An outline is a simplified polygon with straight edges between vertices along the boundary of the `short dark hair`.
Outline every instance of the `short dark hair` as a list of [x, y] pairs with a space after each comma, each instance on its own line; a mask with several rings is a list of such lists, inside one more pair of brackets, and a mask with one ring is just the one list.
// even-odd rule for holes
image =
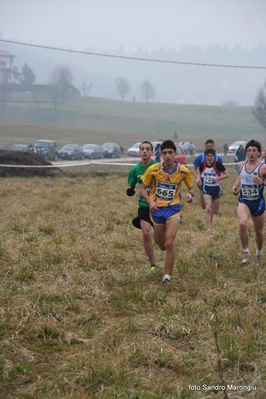
[[214, 145], [215, 145], [214, 141], [215, 140], [210, 139], [206, 140], [205, 145], [205, 146], [209, 143], [213, 144]]
[[153, 150], [153, 146], [151, 142], [149, 141], [145, 141], [147, 140], [144, 141], [140, 144], [139, 149], [141, 148], [142, 144], [149, 144], [151, 147], [152, 152]]
[[206, 148], [205, 152], [204, 153], [205, 155], [210, 154], [214, 155], [215, 157], [216, 153], [216, 152], [214, 148]]
[[261, 143], [258, 141], [253, 139], [251, 140], [246, 144], [245, 150], [246, 152], [248, 148], [251, 147], [255, 147], [259, 150], [258, 151], [260, 154], [261, 156]]
[[175, 143], [171, 140], [165, 140], [161, 145], [161, 153], [164, 149], [169, 148], [174, 150], [175, 153], [176, 151], [176, 147]]

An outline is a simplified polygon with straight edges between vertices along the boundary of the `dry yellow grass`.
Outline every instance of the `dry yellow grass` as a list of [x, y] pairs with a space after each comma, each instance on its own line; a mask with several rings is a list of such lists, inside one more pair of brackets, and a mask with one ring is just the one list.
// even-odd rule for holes
[[[200, 208], [198, 194], [192, 205], [184, 204], [184, 221], [181, 225], [176, 242], [177, 259], [170, 287], [161, 286], [164, 256], [156, 247], [159, 271], [151, 275], [143, 248], [141, 234], [130, 222], [137, 212], [137, 197], [129, 198], [125, 195], [127, 170], [115, 168], [100, 176], [83, 176], [76, 178], [16, 178], [0, 180], [1, 204], [0, 268], [1, 281], [0, 330], [0, 398], [93, 398], [98, 399], [123, 398], [173, 398], [177, 399], [214, 398], [253, 398], [262, 399], [266, 397], [266, 296], [265, 291], [266, 257], [260, 266], [252, 260], [249, 266], [242, 267], [236, 212], [236, 199], [231, 193], [231, 187], [236, 176], [234, 169], [229, 169], [230, 177], [225, 183], [220, 216], [214, 219], [212, 235], [205, 233], [205, 214]], [[232, 389], [235, 385], [257, 387], [252, 391]], [[253, 257], [255, 250], [254, 235], [250, 224], [251, 248]], [[218, 385], [232, 386], [226, 391], [209, 389]]]

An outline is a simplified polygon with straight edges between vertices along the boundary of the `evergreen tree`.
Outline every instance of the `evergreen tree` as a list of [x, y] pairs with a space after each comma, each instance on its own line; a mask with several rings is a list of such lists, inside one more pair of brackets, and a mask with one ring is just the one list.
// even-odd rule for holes
[[30, 85], [34, 83], [36, 76], [31, 68], [26, 64], [24, 64], [21, 71], [21, 83], [24, 84]]

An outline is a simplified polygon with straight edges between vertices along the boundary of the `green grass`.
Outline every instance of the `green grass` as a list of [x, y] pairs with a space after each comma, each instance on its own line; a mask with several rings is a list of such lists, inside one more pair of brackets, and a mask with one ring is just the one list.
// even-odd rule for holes
[[256, 138], [266, 145], [265, 132], [253, 116], [251, 107], [230, 107], [186, 105], [117, 101], [91, 97], [78, 97], [68, 104], [59, 104], [58, 109], [54, 110], [51, 104], [44, 104], [38, 109], [35, 104], [12, 104], [8, 103], [4, 106], [0, 105], [0, 142], [7, 143], [21, 142], [32, 143], [37, 139], [56, 139], [60, 145], [72, 142], [80, 144], [91, 142], [102, 144], [107, 141], [116, 141], [126, 149], [135, 142], [145, 139], [154, 140], [172, 138], [176, 131], [179, 137], [177, 141], [193, 141], [197, 148], [203, 148], [204, 141], [208, 138], [215, 138], [217, 148], [221, 149], [226, 140], [230, 143], [237, 140], [248, 140], [252, 138]]
[[[237, 172], [229, 167], [230, 178], [225, 181], [220, 216], [214, 218], [212, 236], [205, 233], [205, 212], [200, 208], [198, 192], [192, 204], [183, 204], [184, 221], [180, 226], [176, 241], [176, 262], [170, 287], [162, 287], [161, 282], [165, 255], [155, 246], [158, 271], [150, 275], [140, 232], [130, 223], [137, 211], [137, 197], [126, 197], [126, 170], [115, 168], [105, 175], [52, 178], [13, 178], [0, 180], [1, 200], [0, 277], [0, 318], [0, 398], [78, 398], [108, 399], [113, 398], [157, 399], [166, 398], [172, 399], [226, 398], [222, 391], [204, 390], [202, 385], [256, 385], [256, 391], [228, 391], [228, 398], [264, 398], [266, 382], [266, 297], [265, 293], [266, 257], [259, 266], [254, 260], [255, 242], [251, 221], [249, 227], [252, 258], [249, 266], [241, 266], [241, 247], [238, 235], [238, 222], [236, 216], [236, 198], [230, 193]], [[190, 389], [193, 385], [200, 386], [200, 390]]]

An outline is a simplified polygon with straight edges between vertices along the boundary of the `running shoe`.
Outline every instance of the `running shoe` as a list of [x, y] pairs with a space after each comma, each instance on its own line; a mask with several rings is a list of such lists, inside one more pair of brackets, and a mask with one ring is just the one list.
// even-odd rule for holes
[[245, 264], [249, 262], [250, 257], [250, 253], [248, 252], [243, 252], [242, 264]]
[[162, 285], [168, 285], [170, 283], [170, 279], [166, 277], [164, 277], [162, 281]]
[[256, 250], [256, 254], [255, 257], [256, 255], [256, 260], [260, 262], [262, 259], [262, 253], [258, 254], [258, 250]]
[[157, 270], [157, 266], [155, 265], [151, 265], [150, 271], [153, 272]]

